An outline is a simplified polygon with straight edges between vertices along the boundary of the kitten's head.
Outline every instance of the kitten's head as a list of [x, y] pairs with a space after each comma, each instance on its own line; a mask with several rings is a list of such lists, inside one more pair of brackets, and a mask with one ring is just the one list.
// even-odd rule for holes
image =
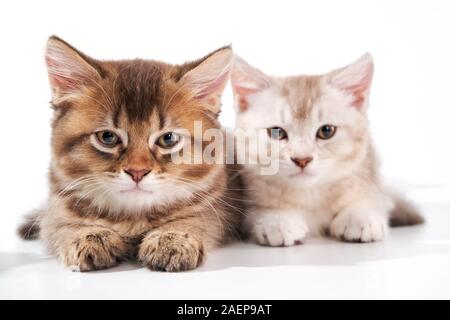
[[267, 134], [261, 136], [265, 145], [272, 148], [271, 158], [279, 165], [279, 176], [295, 184], [314, 183], [332, 180], [351, 173], [352, 169], [367, 154], [369, 140], [367, 113], [369, 93], [373, 72], [373, 63], [371, 55], [367, 54], [348, 66], [323, 75], [313, 76], [271, 77], [256, 69], [237, 56], [231, 76], [237, 114], [237, 127], [250, 130], [266, 130]]
[[70, 194], [77, 201], [88, 200], [99, 208], [120, 212], [138, 212], [151, 207], [173, 203], [189, 197], [198, 190], [199, 186], [206, 188], [212, 183], [220, 168], [206, 163], [196, 164], [190, 163], [174, 164], [171, 155], [182, 150], [184, 145], [193, 139], [194, 121], [201, 121], [203, 131], [212, 128], [219, 128], [217, 117], [220, 107], [220, 97], [227, 80], [233, 56], [231, 48], [225, 47], [215, 51], [200, 60], [179, 65], [172, 65], [160, 62], [143, 60], [113, 61], [101, 61], [90, 58], [56, 37], [50, 37], [46, 51], [46, 59], [53, 96], [54, 115], [52, 138], [52, 164], [51, 177], [53, 191], [62, 195]]

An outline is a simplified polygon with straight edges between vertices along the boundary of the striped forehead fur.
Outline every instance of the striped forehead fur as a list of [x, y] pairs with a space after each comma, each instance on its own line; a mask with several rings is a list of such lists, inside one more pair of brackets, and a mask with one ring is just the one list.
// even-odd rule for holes
[[287, 101], [292, 110], [293, 117], [300, 120], [303, 120], [309, 117], [314, 107], [317, 100], [321, 95], [321, 85], [319, 76], [294, 76], [283, 78], [279, 80], [281, 87], [281, 94]]

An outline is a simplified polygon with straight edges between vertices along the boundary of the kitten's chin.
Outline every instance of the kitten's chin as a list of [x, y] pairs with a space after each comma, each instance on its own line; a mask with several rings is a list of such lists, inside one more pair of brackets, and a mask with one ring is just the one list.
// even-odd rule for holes
[[123, 208], [124, 210], [135, 211], [140, 211], [148, 209], [158, 205], [157, 200], [152, 192], [136, 189], [121, 191], [116, 195], [115, 203], [116, 202], [115, 206]]
[[125, 195], [133, 196], [134, 195], [138, 196], [141, 195], [148, 195], [154, 193], [151, 191], [149, 191], [136, 186], [133, 187], [128, 189], [120, 190], [119, 193]]
[[293, 183], [297, 185], [306, 186], [311, 186], [318, 183], [320, 179], [318, 174], [314, 173], [306, 172], [296, 172], [298, 173], [290, 174], [288, 177], [291, 183]]
[[129, 185], [125, 186], [121, 185], [120, 187], [114, 186], [114, 191], [110, 193], [108, 199], [104, 199], [105, 203], [108, 203], [109, 208], [113, 211], [118, 211], [132, 213], [140, 213], [160, 207], [172, 204], [185, 198], [189, 197], [190, 193], [184, 189], [176, 188], [170, 185], [158, 186], [157, 188], [149, 185]]

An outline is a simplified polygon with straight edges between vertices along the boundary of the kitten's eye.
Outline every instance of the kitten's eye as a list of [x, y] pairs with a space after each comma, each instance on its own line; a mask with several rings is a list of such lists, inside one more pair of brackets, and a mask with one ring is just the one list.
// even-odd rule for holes
[[317, 138], [322, 139], [324, 140], [329, 139], [335, 135], [337, 128], [336, 126], [329, 125], [325, 125], [321, 127], [320, 127], [317, 132]]
[[100, 131], [96, 133], [97, 138], [100, 143], [105, 146], [108, 147], [112, 148], [113, 147], [120, 143], [120, 140], [117, 134], [111, 131], [110, 131], [104, 130], [106, 131]]
[[279, 140], [287, 139], [287, 134], [285, 130], [279, 127], [273, 127], [267, 129], [268, 134], [272, 139]]
[[180, 135], [177, 134], [173, 132], [169, 132], [164, 134], [159, 137], [156, 143], [157, 145], [163, 148], [170, 148], [176, 145], [180, 140]]

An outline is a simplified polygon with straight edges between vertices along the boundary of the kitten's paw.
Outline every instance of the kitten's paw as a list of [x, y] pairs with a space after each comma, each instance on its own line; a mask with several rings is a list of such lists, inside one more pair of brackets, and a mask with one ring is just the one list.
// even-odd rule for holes
[[64, 263], [74, 271], [80, 271], [82, 272], [109, 268], [117, 265], [122, 258], [127, 255], [128, 247], [121, 237], [115, 232], [107, 230], [95, 231], [93, 230], [79, 235], [77, 239], [73, 241], [62, 256]]
[[337, 215], [330, 225], [330, 234], [340, 240], [354, 242], [370, 242], [379, 241], [383, 239], [387, 233], [387, 219], [383, 215], [376, 212], [369, 212], [363, 213], [351, 211], [343, 212]]
[[153, 231], [144, 238], [139, 248], [138, 257], [139, 261], [144, 265], [153, 270], [171, 272], [184, 271], [194, 269], [200, 265], [204, 257], [204, 248], [202, 242], [196, 239], [188, 233], [177, 231]]
[[259, 244], [269, 246], [292, 246], [301, 244], [305, 238], [309, 230], [303, 219], [298, 213], [292, 212], [278, 212], [274, 213], [261, 213], [253, 220], [252, 225], [250, 225], [251, 234], [253, 237]]

